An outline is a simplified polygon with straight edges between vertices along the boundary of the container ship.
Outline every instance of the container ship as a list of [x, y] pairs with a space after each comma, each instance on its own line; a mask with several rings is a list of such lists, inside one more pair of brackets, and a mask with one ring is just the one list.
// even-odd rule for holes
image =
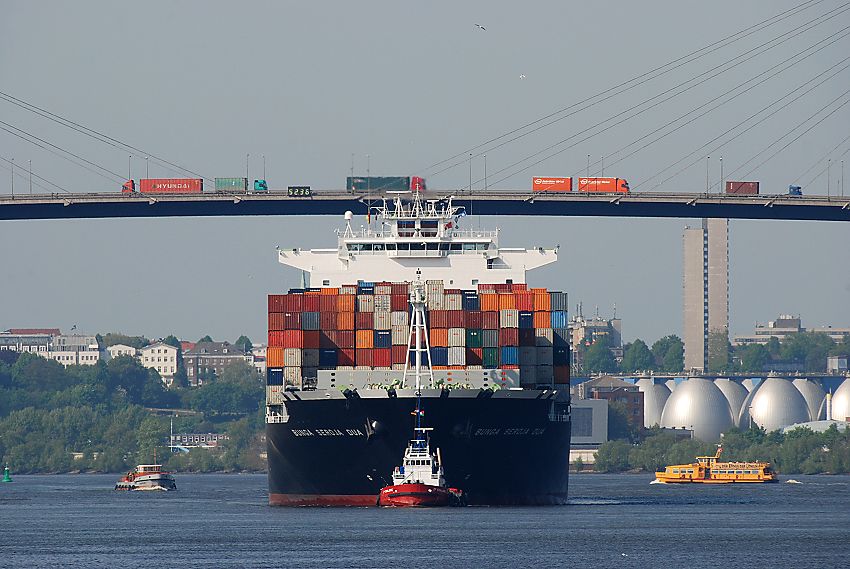
[[[381, 488], [391, 483], [392, 470], [408, 444], [416, 407], [416, 389], [407, 372], [412, 352], [427, 353], [428, 380], [421, 389], [421, 410], [432, 432], [431, 445], [441, 451], [447, 485], [463, 488], [470, 505], [537, 505], [566, 503], [571, 426], [569, 389], [570, 363], [566, 293], [526, 286], [526, 271], [557, 261], [557, 248], [500, 248], [498, 232], [458, 227], [466, 212], [449, 198], [425, 200], [419, 187], [380, 199], [380, 206], [370, 208], [370, 224], [355, 230], [351, 212], [345, 212], [345, 228], [338, 230], [335, 249], [278, 249], [279, 263], [304, 271], [304, 287], [268, 296], [269, 335], [266, 409], [270, 505], [375, 506]], [[419, 350], [412, 349], [410, 287], [416, 281], [425, 285], [427, 330]]]

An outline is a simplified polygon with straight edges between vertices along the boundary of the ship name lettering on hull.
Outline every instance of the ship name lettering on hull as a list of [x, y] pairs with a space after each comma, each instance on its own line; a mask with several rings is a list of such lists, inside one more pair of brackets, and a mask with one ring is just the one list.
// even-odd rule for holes
[[474, 431], [474, 436], [496, 436], [500, 435], [517, 436], [529, 435], [536, 436], [544, 434], [546, 428], [507, 428], [503, 429], [499, 428], [479, 428]]
[[366, 435], [359, 429], [353, 428], [355, 429], [345, 429], [344, 431], [339, 429], [292, 429], [291, 431], [294, 437], [310, 437], [314, 436], [331, 437], [340, 437], [344, 436], [361, 437]]

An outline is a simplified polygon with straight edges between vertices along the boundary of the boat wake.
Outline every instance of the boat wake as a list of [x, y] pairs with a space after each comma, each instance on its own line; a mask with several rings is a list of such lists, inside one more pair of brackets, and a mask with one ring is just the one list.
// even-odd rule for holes
[[658, 479], [654, 479], [649, 483], [652, 484], [667, 484], [663, 481]]
[[803, 483], [794, 479], [789, 479], [784, 482], [787, 484], [801, 484]]

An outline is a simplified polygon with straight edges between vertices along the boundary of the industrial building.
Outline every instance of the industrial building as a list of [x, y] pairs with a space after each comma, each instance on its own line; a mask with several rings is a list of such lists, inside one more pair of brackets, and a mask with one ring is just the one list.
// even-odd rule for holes
[[822, 333], [828, 335], [834, 342], [842, 342], [846, 336], [850, 336], [850, 327], [840, 327], [826, 326], [806, 328], [802, 326], [802, 318], [798, 315], [783, 314], [765, 324], [756, 324], [753, 334], [735, 336], [732, 342], [735, 346], [754, 344], [766, 345], [773, 337], [781, 341], [793, 334], [808, 332], [813, 333]]
[[703, 219], [700, 228], [685, 228], [683, 239], [684, 258], [683, 271], [684, 324], [683, 333], [685, 369], [700, 372], [709, 371], [709, 357], [723, 360], [711, 362], [721, 369], [727, 362], [724, 358], [728, 357], [725, 347], [728, 339], [729, 315], [729, 274], [728, 219]]

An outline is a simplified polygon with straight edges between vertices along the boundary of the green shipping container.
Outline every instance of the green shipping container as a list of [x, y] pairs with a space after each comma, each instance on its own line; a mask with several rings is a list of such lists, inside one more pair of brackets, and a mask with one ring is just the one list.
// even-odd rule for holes
[[380, 177], [371, 176], [373, 177], [346, 177], [346, 189], [349, 191], [374, 191], [378, 192], [389, 191], [410, 191], [411, 177], [386, 176]]
[[499, 367], [499, 348], [483, 348], [483, 367], [486, 369], [495, 369]]
[[248, 178], [215, 178], [215, 191], [230, 191], [247, 192], [248, 186]]
[[466, 347], [471, 348], [479, 348], [483, 347], [483, 337], [481, 329], [466, 328]]

